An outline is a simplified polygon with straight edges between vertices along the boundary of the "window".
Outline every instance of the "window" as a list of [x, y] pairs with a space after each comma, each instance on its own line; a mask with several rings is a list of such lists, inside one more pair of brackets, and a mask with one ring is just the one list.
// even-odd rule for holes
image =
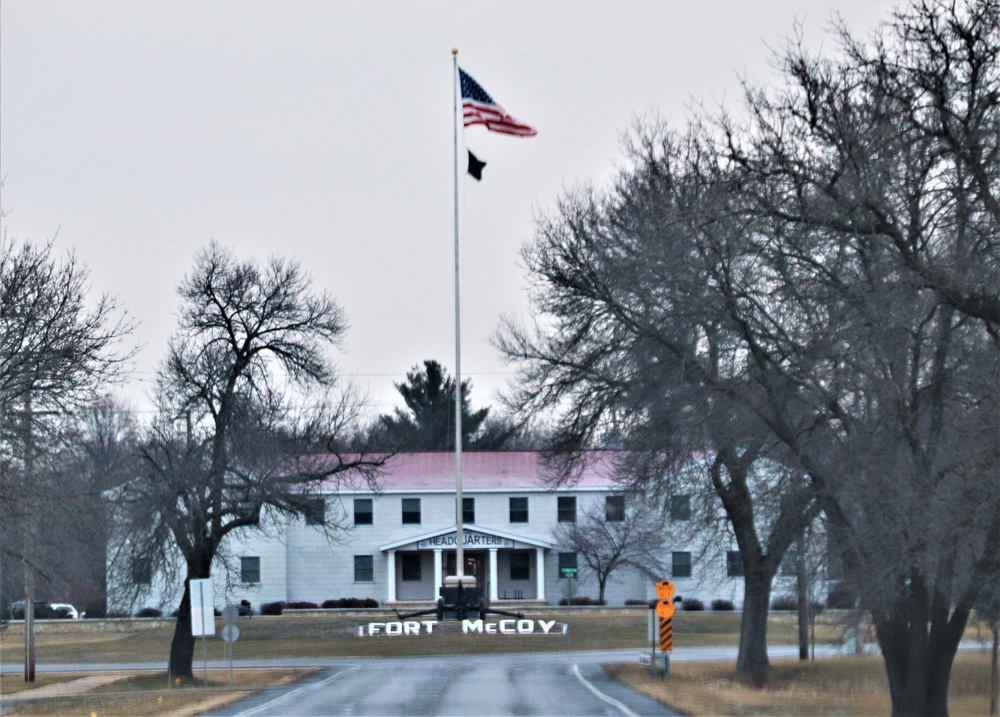
[[354, 525], [371, 525], [373, 522], [373, 500], [369, 498], [354, 499]]
[[405, 554], [401, 554], [401, 572], [403, 581], [414, 581], [419, 582], [422, 578], [422, 556], [418, 553], [413, 553]]
[[682, 551], [684, 552], [672, 552], [672, 577], [677, 578], [687, 578], [692, 576], [692, 558], [690, 552]]
[[133, 560], [131, 567], [132, 580], [135, 585], [150, 585], [152, 582], [152, 573], [151, 562], [147, 559], [137, 559]]
[[624, 520], [625, 516], [625, 503], [624, 496], [606, 496], [606, 521], [611, 522], [620, 522]]
[[250, 519], [253, 525], [259, 525], [260, 517], [260, 505], [252, 501], [238, 501], [235, 507], [235, 511], [240, 519]]
[[742, 577], [745, 575], [742, 557], [739, 551], [727, 551], [727, 577]]
[[577, 516], [577, 499], [573, 496], [560, 496], [557, 500], [558, 522], [576, 522]]
[[354, 582], [374, 582], [373, 556], [369, 555], [354, 555]]
[[691, 514], [690, 495], [685, 494], [671, 496], [670, 503], [670, 521], [685, 521], [690, 520]]
[[509, 500], [509, 523], [528, 523], [528, 497], [511, 497]]
[[467, 498], [463, 497], [462, 502], [462, 517], [463, 523], [471, 524], [475, 523], [475, 498]]
[[306, 503], [303, 510], [306, 525], [316, 526], [325, 524], [326, 503], [324, 498], [317, 498], [315, 499], [309, 499]]
[[797, 552], [794, 548], [790, 548], [786, 552], [780, 564], [779, 571], [780, 575], [796, 575], [797, 571]]
[[531, 580], [530, 571], [531, 553], [523, 552], [512, 552], [510, 555], [510, 580]]
[[402, 501], [402, 524], [419, 524], [421, 521], [421, 506], [419, 498], [412, 498], [408, 499], [404, 498]]
[[241, 557], [240, 577], [241, 583], [248, 584], [260, 584], [260, 557]]
[[562, 552], [558, 555], [560, 574], [564, 568], [578, 569], [577, 558], [577, 552]]

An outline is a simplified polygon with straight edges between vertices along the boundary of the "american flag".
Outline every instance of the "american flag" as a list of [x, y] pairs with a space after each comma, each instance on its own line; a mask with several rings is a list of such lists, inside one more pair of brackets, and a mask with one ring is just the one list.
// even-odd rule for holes
[[474, 79], [459, 67], [460, 84], [463, 110], [464, 127], [482, 123], [488, 130], [523, 137], [529, 137], [537, 134], [537, 130], [513, 117], [488, 94]]

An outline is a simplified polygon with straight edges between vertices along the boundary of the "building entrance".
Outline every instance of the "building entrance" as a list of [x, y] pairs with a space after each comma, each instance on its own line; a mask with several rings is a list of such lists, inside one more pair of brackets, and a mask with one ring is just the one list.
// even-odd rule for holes
[[[487, 555], [485, 551], [471, 551], [465, 550], [463, 554], [465, 564], [463, 574], [475, 577], [478, 587], [483, 589], [483, 594], [488, 596], [487, 587]], [[446, 575], [454, 575], [456, 572], [456, 551], [449, 551], [447, 554]]]

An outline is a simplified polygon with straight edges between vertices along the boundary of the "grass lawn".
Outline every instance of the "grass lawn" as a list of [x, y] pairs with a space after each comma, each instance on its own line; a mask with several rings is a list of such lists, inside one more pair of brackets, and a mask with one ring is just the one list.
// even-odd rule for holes
[[[791, 660], [773, 661], [769, 685], [763, 690], [750, 689], [733, 679], [734, 666], [731, 662], [689, 663], [672, 663], [668, 681], [650, 674], [648, 668], [634, 664], [610, 665], [606, 669], [618, 680], [688, 715], [764, 715], [778, 717], [786, 715], [804, 716], [821, 715], [867, 716], [891, 713], [891, 707], [883, 663], [879, 656], [846, 656], [819, 659], [814, 663]], [[949, 714], [953, 717], [988, 715], [990, 654], [978, 652], [958, 654], [953, 670], [949, 695]]]
[[[291, 615], [239, 619], [240, 637], [234, 645], [235, 659], [260, 659], [290, 657], [380, 656], [390, 649], [396, 655], [619, 649], [647, 648], [647, 610], [561, 610], [527, 613], [527, 617], [569, 623], [569, 634], [557, 637], [536, 635], [501, 641], [492, 636], [436, 635], [404, 638], [358, 638], [358, 625], [395, 619], [388, 614], [378, 617], [361, 617], [349, 614]], [[169, 620], [80, 621], [38, 623], [36, 633], [36, 664], [89, 663], [166, 662], [175, 623]], [[740, 614], [736, 613], [678, 612], [674, 620], [674, 646], [734, 646], [738, 644]], [[23, 625], [12, 622], [0, 636], [0, 662], [6, 664], [23, 663]], [[769, 634], [771, 644], [788, 644], [797, 641], [796, 618], [780, 613], [770, 619]], [[818, 623], [817, 641], [828, 644], [840, 641], [843, 631], [843, 618], [830, 613]], [[218, 633], [206, 641], [209, 660], [228, 659], [226, 644]], [[202, 658], [200, 639], [196, 647], [196, 661]]]
[[[312, 674], [315, 670], [264, 669], [258, 670], [234, 670], [232, 686], [228, 670], [209, 670], [208, 686], [203, 685], [201, 672], [193, 683], [171, 682], [165, 673], [121, 674], [120, 679], [82, 694], [49, 697], [30, 701], [13, 713], [19, 717], [76, 717], [88, 715], [102, 717], [133, 717], [140, 715], [163, 717], [185, 717], [221, 707], [244, 698], [263, 689], [284, 686]], [[81, 675], [60, 675], [64, 687]], [[45, 675], [38, 678], [37, 685], [56, 684]], [[8, 694], [6, 681], [10, 681], [9, 675], [4, 682], [3, 694]]]
[[[647, 650], [647, 609], [617, 610], [558, 609], [529, 613], [526, 617], [569, 623], [567, 636], [534, 635], [498, 640], [496, 636], [435, 633], [404, 638], [358, 636], [358, 625], [395, 619], [387, 613], [376, 617], [337, 613], [240, 619], [240, 637], [233, 652], [236, 659], [455, 654], [503, 652], [627, 649]], [[733, 663], [673, 663], [669, 682], [652, 676], [638, 662], [607, 667], [619, 679], [691, 715], [889, 714], [889, 705], [882, 661], [879, 657], [826, 658], [815, 663], [775, 662], [769, 688], [757, 692], [732, 681]], [[192, 715], [241, 698], [250, 692], [300, 679], [310, 671], [284, 670], [236, 670], [237, 684], [230, 688], [228, 670], [211, 671], [208, 689], [201, 684], [202, 647], [199, 639], [195, 652], [196, 679], [192, 684], [169, 685], [166, 672], [129, 675], [81, 695], [48, 698], [27, 703], [16, 715]], [[37, 664], [141, 662], [166, 664], [174, 623], [168, 620], [82, 621], [39, 622], [36, 637]], [[674, 648], [738, 645], [739, 613], [679, 612], [674, 619]], [[959, 655], [953, 675], [950, 709], [952, 715], [983, 715], [987, 713], [989, 656], [986, 652]], [[23, 625], [11, 623], [0, 635], [0, 661], [6, 665], [23, 663]], [[818, 643], [840, 643], [849, 618], [834, 612], [822, 614], [815, 629]], [[776, 613], [769, 620], [770, 644], [795, 644], [798, 635], [795, 615]], [[0, 699], [27, 688], [19, 672], [0, 678]], [[208, 660], [229, 660], [225, 643], [218, 634], [206, 640]], [[68, 681], [77, 676], [39, 672], [34, 688]], [[983, 638], [973, 626], [966, 635], [970, 639]]]

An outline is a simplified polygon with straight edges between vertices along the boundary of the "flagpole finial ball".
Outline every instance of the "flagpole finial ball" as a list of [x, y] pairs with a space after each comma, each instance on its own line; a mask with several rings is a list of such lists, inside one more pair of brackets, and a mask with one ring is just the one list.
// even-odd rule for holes
[[455, 55], [459, 54], [458, 53], [458, 49], [457, 48], [453, 48], [452, 50], [452, 54]]

